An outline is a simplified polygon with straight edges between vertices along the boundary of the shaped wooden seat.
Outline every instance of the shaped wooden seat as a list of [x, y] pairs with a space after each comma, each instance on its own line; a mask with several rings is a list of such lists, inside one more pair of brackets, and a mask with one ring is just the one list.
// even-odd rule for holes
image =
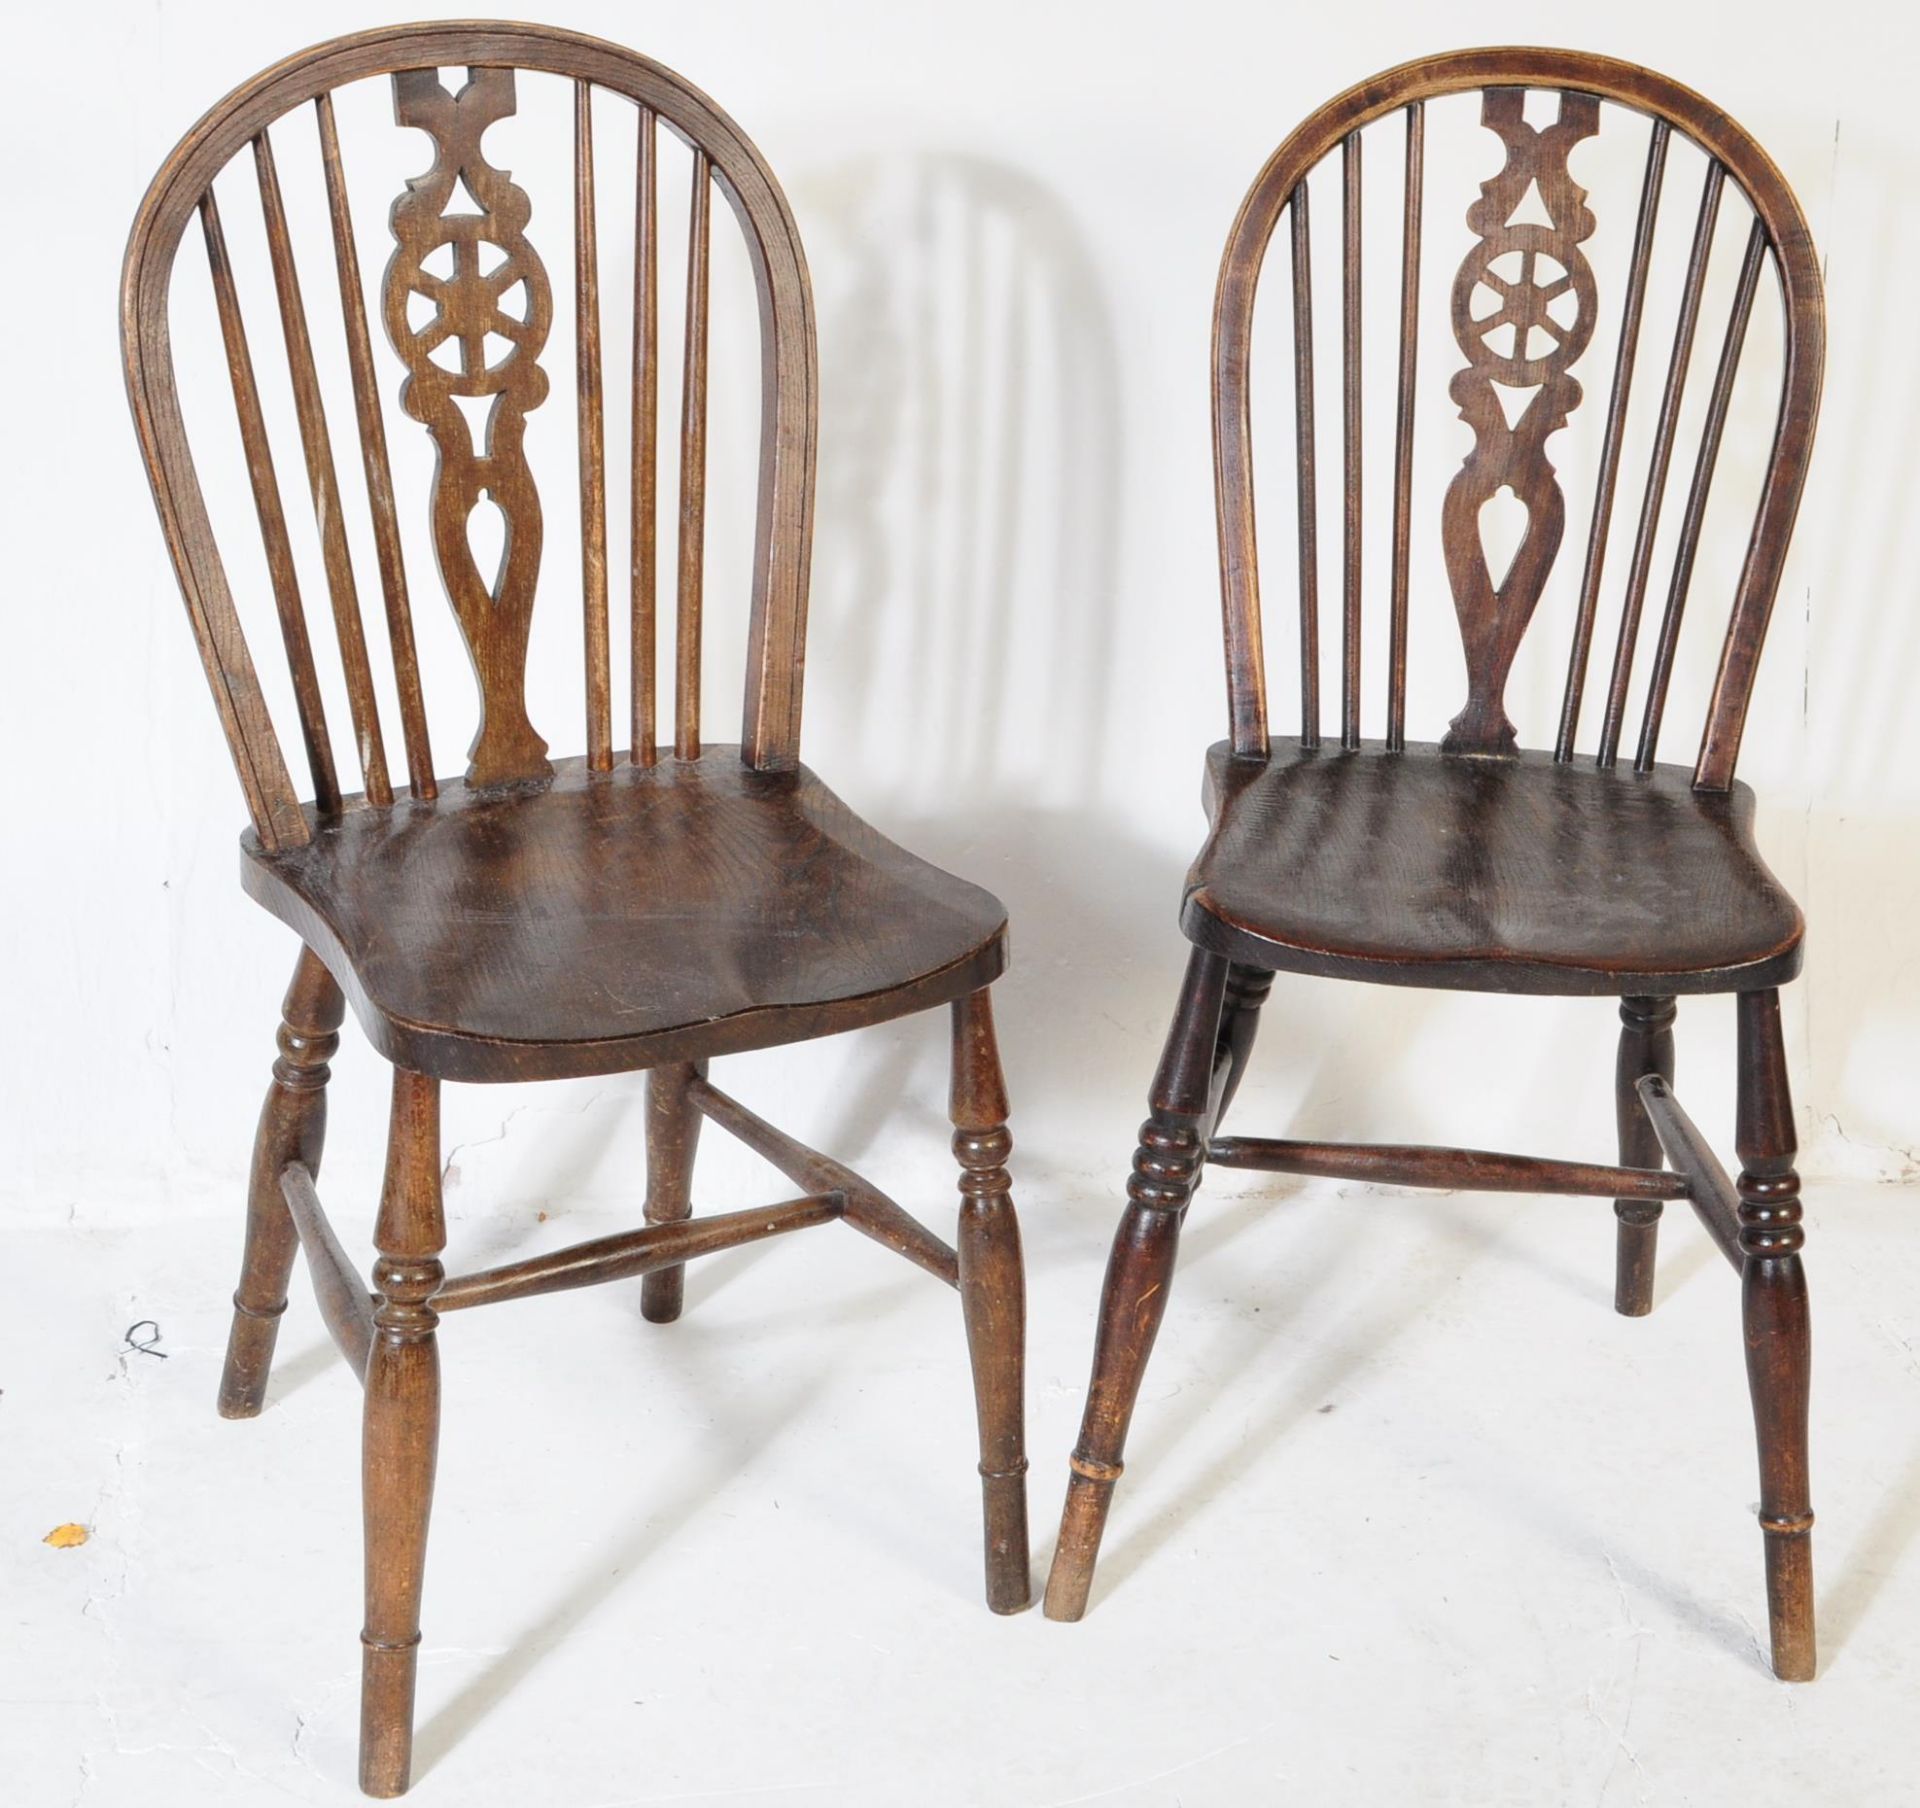
[[1250, 967], [1387, 983], [1540, 994], [1695, 993], [1780, 985], [1799, 972], [1803, 918], [1754, 846], [1752, 790], [1697, 791], [1686, 768], [1598, 769], [1533, 752], [1502, 760], [1453, 757], [1428, 744], [1388, 755], [1378, 743], [1355, 750], [1276, 740], [1267, 761], [1234, 760], [1226, 743], [1210, 751], [1206, 776], [1213, 830], [1190, 872], [1181, 925], [1192, 943]]
[[914, 857], [862, 821], [807, 769], [756, 774], [732, 747], [706, 747], [699, 758], [594, 774], [576, 759], [530, 793], [445, 783], [430, 807], [350, 808], [317, 822], [309, 843], [270, 854], [251, 844], [243, 870], [248, 890], [300, 934], [340, 978], [368, 1039], [393, 1062], [453, 1080], [501, 1080], [612, 1072], [709, 1057], [849, 1029], [963, 997], [990, 983], [1005, 966], [1005, 911], [991, 895]]
[[[1801, 918], [1754, 848], [1752, 797], [1732, 775], [1812, 446], [1825, 339], [1819, 262], [1794, 195], [1760, 147], [1712, 103], [1652, 71], [1570, 51], [1499, 47], [1423, 59], [1359, 84], [1313, 113], [1276, 149], [1243, 201], [1221, 263], [1212, 335], [1214, 462], [1231, 738], [1208, 762], [1209, 837], [1190, 874], [1180, 922], [1190, 945], [1185, 982], [1150, 1097], [1109, 1262], [1087, 1400], [1045, 1602], [1052, 1618], [1083, 1613], [1135, 1403], [1169, 1297], [1181, 1227], [1207, 1164], [1394, 1184], [1613, 1197], [1618, 1311], [1649, 1311], [1662, 1203], [1685, 1198], [1741, 1276], [1774, 1670], [1797, 1681], [1815, 1671], [1807, 1449], [1809, 1348], [1799, 1184], [1777, 988], [1799, 971]], [[1618, 996], [1618, 1166], [1476, 1150], [1223, 1135], [1276, 971], [1405, 985]], [[1292, 353], [1257, 365], [1293, 404], [1284, 460], [1298, 588], [1298, 733], [1270, 735], [1253, 460], [1255, 296], [1276, 241], [1290, 270]], [[1408, 739], [1417, 432], [1447, 435], [1437, 537], [1465, 664], [1466, 696], [1436, 746]], [[1419, 427], [1428, 110], [1463, 125], [1477, 97], [1487, 176], [1434, 275], [1460, 357], [1445, 386], [1447, 420]], [[1398, 165], [1398, 341], [1379, 362], [1392, 373], [1391, 515], [1368, 522], [1364, 148], [1371, 142]], [[1729, 1180], [1672, 1092], [1677, 995], [1737, 992], [1739, 1178]], [[1337, 215], [1340, 531], [1338, 636], [1321, 645], [1318, 397], [1312, 199], [1316, 185]], [[1574, 171], [1616, 168], [1584, 148], [1604, 127], [1645, 146], [1638, 189], [1612, 183], [1614, 217], [1633, 226], [1610, 323], [1611, 367], [1598, 363], [1601, 285], [1586, 250], [1601, 217]], [[1567, 635], [1564, 687], [1548, 751], [1526, 752], [1507, 713], [1508, 680], [1535, 615]], [[1723, 442], [1745, 444], [1744, 477], [1759, 480], [1737, 576], [1706, 585], [1700, 555]], [[1686, 264], [1671, 288], [1648, 284], [1671, 149], [1683, 145], [1700, 182]], [[1714, 676], [1690, 770], [1658, 762], [1675, 674], [1712, 660]], [[1605, 381], [1606, 407], [1576, 513], [1552, 451], [1587, 390]], [[1653, 407], [1630, 408], [1650, 294], [1678, 293]], [[1781, 305], [1774, 378], [1737, 392], [1756, 302], [1769, 275]], [[1715, 283], [1728, 295], [1705, 404], [1688, 376]], [[1725, 628], [1689, 659], [1682, 634], [1694, 594]], [[1544, 603], [1572, 518], [1585, 527], [1555, 608]], [[1692, 441], [1684, 503], [1663, 517], [1677, 448]], [[1639, 488], [1626, 555], [1607, 564], [1630, 486]], [[1745, 246], [1715, 267], [1716, 234], [1731, 212]], [[1383, 635], [1362, 633], [1369, 582], [1387, 603]], [[1516, 544], [1488, 536], [1489, 505], [1505, 496]], [[1630, 426], [1651, 417], [1645, 453], [1622, 463]], [[1322, 666], [1338, 694], [1337, 731], [1322, 719]], [[1590, 674], [1598, 681], [1597, 733], [1581, 737]], [[1385, 652], [1379, 689], [1365, 695], [1370, 645]], [[1613, 620], [1611, 658], [1595, 649], [1599, 622]]]
[[[361, 1787], [383, 1797], [408, 1787], [426, 1543], [440, 1414], [437, 1329], [443, 1314], [565, 1288], [636, 1279], [642, 1315], [662, 1324], [680, 1315], [686, 1261], [771, 1236], [838, 1222], [956, 1289], [976, 1387], [987, 1602], [1006, 1613], [1029, 1602], [1023, 1407], [1024, 1281], [1008, 1173], [1007, 1105], [987, 988], [1006, 965], [1005, 912], [989, 894], [919, 861], [858, 819], [798, 761], [813, 515], [818, 384], [812, 295], [791, 210], [757, 150], [723, 111], [671, 71], [619, 47], [540, 25], [463, 23], [410, 25], [339, 39], [277, 64], [215, 105], [162, 166], [133, 224], [121, 297], [129, 400], [169, 549], [252, 821], [242, 852], [246, 888], [302, 937], [250, 1173], [246, 1244], [219, 1400], [229, 1418], [260, 1412], [295, 1253], [304, 1249], [324, 1321], [365, 1389]], [[471, 1274], [446, 1273], [439, 1107], [442, 1082], [522, 1080], [646, 1069], [647, 1193], [636, 1229]], [[711, 1058], [894, 1018], [950, 1005], [951, 1115], [961, 1201], [951, 1247], [861, 1176], [765, 1122], [711, 1081]], [[759, 436], [745, 595], [751, 609], [739, 743], [715, 746], [702, 734], [711, 248], [716, 197], [736, 219], [758, 303]], [[318, 1198], [329, 1064], [349, 1000], [370, 1041], [394, 1064], [387, 1164], [369, 1286], [349, 1259]], [[579, 597], [540, 577], [550, 521], [528, 457], [527, 421], [557, 387], [542, 359], [555, 314], [548, 234], [570, 245]], [[431, 149], [387, 214], [392, 244], [370, 306], [333, 94], [368, 77], [385, 83], [407, 163]], [[632, 221], [630, 392], [614, 414], [627, 440], [624, 675], [616, 671], [599, 230], [609, 205]], [[459, 779], [436, 765], [413, 609], [423, 558], [408, 529], [420, 521], [472, 668], [478, 720]], [[660, 557], [661, 178], [672, 138], [688, 174], [675, 545]], [[175, 372], [179, 322], [195, 304], [219, 332], [250, 493], [204, 491]], [[572, 108], [571, 204], [541, 212], [488, 134], [518, 111], [522, 72]], [[761, 1210], [692, 1217], [693, 1160], [704, 1121], [735, 1135], [801, 1192]], [[553, 759], [527, 694], [533, 630], [551, 621], [580, 637], [584, 755]], [[303, 558], [278, 477], [270, 404], [289, 394], [314, 527]], [[285, 657], [284, 726], [305, 757], [308, 796], [294, 783], [240, 606], [275, 629]], [[283, 155], [323, 194], [331, 244], [301, 265], [278, 170]], [[250, 299], [222, 221], [220, 198], [260, 210], [266, 265]], [[344, 422], [355, 442], [373, 570], [357, 570], [335, 443]], [[263, 575], [237, 583], [210, 503], [256, 517]], [[633, 173], [607, 201], [596, 177], [596, 101], [633, 147]], [[347, 380], [330, 402], [306, 299], [331, 294]], [[287, 384], [262, 383], [247, 318], [277, 313]], [[389, 452], [389, 404], [432, 477], [411, 497]], [[197, 225], [212, 295], [175, 285], [177, 251]], [[344, 693], [358, 792], [336, 762], [329, 710]], [[671, 732], [657, 703], [670, 573]], [[374, 576], [385, 634], [368, 634], [360, 593]], [[369, 319], [378, 314], [395, 360], [376, 362]], [[308, 624], [318, 574], [332, 636]], [[496, 510], [494, 552], [474, 530]]]

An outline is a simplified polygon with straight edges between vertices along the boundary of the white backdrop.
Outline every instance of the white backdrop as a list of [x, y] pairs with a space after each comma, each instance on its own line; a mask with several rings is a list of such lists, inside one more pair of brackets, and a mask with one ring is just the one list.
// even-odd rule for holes
[[[1215, 264], [1240, 194], [1272, 146], [1312, 106], [1366, 72], [1424, 51], [1498, 39], [1512, 21], [1484, 5], [1265, 6], [758, 4], [638, 7], [577, 0], [531, 13], [634, 45], [707, 88], [758, 142], [793, 200], [818, 295], [824, 396], [805, 756], [853, 805], [913, 848], [999, 890], [1014, 912], [1015, 967], [998, 995], [1030, 1205], [1075, 1198], [1103, 1219], [1125, 1163], [1184, 951], [1174, 921], [1181, 872], [1198, 843], [1201, 751], [1224, 730], [1208, 442], [1206, 347]], [[14, 1008], [0, 1091], [0, 1199], [28, 1221], [236, 1207], [292, 938], [239, 894], [234, 839], [243, 815], [149, 504], [122, 398], [114, 310], [122, 237], [146, 182], [180, 132], [227, 87], [301, 44], [384, 21], [381, 5], [169, 3], [96, 7], [78, 52], [71, 9], [22, 11], [0, 144], [14, 235], [0, 323], [13, 352], [5, 453], [11, 881], [0, 894]], [[1741, 773], [1761, 791], [1763, 846], [1812, 921], [1808, 974], [1789, 1006], [1807, 1173], [1910, 1177], [1920, 993], [1908, 927], [1920, 879], [1920, 719], [1901, 706], [1912, 682], [1920, 352], [1901, 298], [1920, 291], [1920, 241], [1907, 212], [1920, 164], [1912, 13], [1848, 0], [1820, 14], [1766, 0], [1742, 11], [1627, 3], [1532, 9], [1528, 35], [1647, 62], [1701, 89], [1752, 129], [1797, 187], [1826, 260], [1832, 325], [1823, 432]], [[1241, 1115], [1273, 1131], [1434, 1138], [1605, 1156], [1611, 1148], [1612, 1009], [1605, 1003], [1447, 999], [1280, 980]], [[927, 1020], [737, 1063], [739, 1090], [805, 1136], [928, 1190], [944, 1157], [943, 1026]], [[636, 1081], [461, 1093], [448, 1110], [454, 1170], [518, 1201], [637, 1192]], [[371, 1200], [383, 1118], [382, 1069], [349, 1028], [337, 1072], [329, 1192]], [[1732, 1012], [1717, 1000], [1682, 1008], [1681, 1092], [1727, 1141]], [[556, 335], [544, 433], [568, 443], [570, 347]], [[1436, 520], [1416, 524], [1416, 584], [1445, 615]], [[359, 193], [363, 258], [382, 258], [381, 194]], [[1454, 677], [1415, 672], [1415, 708], [1451, 705]], [[564, 214], [549, 213], [544, 255], [558, 276], [570, 257]], [[441, 608], [429, 563], [413, 559], [417, 615]], [[548, 503], [550, 559], [562, 559], [571, 501]], [[1611, 358], [1604, 338], [1582, 371], [1594, 397]], [[290, 509], [302, 508], [296, 455], [280, 463]], [[453, 708], [467, 694], [448, 640]]]

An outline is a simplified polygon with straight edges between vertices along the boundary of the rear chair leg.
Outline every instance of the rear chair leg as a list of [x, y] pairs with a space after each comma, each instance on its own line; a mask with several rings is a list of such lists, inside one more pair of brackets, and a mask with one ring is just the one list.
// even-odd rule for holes
[[[1663, 1164], [1662, 1148], [1637, 1094], [1636, 1083], [1645, 1074], [1657, 1074], [1671, 1084], [1675, 1072], [1672, 1028], [1677, 1008], [1672, 997], [1628, 996], [1620, 1000], [1621, 1030], [1616, 1070], [1616, 1106], [1621, 1166], [1656, 1168]], [[1656, 1263], [1658, 1229], [1663, 1209], [1660, 1201], [1616, 1200], [1617, 1238], [1615, 1311], [1626, 1316], [1642, 1316], [1651, 1312]]]
[[234, 1311], [218, 1397], [218, 1412], [229, 1419], [250, 1418], [261, 1411], [297, 1246], [297, 1235], [280, 1190], [280, 1173], [290, 1163], [299, 1162], [318, 1175], [326, 1128], [326, 1087], [344, 1013], [344, 997], [331, 975], [311, 950], [303, 947], [282, 1006], [277, 1058], [256, 1133], [250, 1176], [242, 1274], [233, 1299]]
[[1782, 1681], [1811, 1681], [1816, 1669], [1808, 1457], [1810, 1341], [1807, 1295], [1800, 1251], [1804, 1242], [1799, 1180], [1793, 1165], [1796, 1146], [1776, 990], [1740, 994], [1737, 1148], [1743, 1167], [1736, 1184], [1740, 1200], [1744, 1331], [1760, 1466], [1760, 1522], [1763, 1533], [1773, 1669]]
[[1213, 1109], [1211, 1133], [1217, 1135], [1242, 1081], [1252, 1050], [1261, 1011], [1270, 993], [1274, 977], [1272, 972], [1235, 963], [1230, 965], [1224, 996], [1215, 1071], [1220, 1075], [1218, 1104]]
[[953, 1003], [950, 1116], [962, 1198], [956, 1239], [960, 1290], [976, 1396], [985, 1533], [986, 1597], [991, 1610], [1008, 1615], [1026, 1609], [1031, 1599], [1024, 1429], [1025, 1292], [1021, 1241], [1005, 1164], [1013, 1146], [1006, 1125], [1008, 1104], [996, 1046], [989, 993], [984, 988]]
[[1146, 1365], [1162, 1318], [1175, 1263], [1181, 1220], [1200, 1177], [1228, 966], [1226, 959], [1195, 949], [1153, 1088], [1127, 1190], [1130, 1202], [1114, 1239], [1104, 1285], [1089, 1391], [1045, 1600], [1045, 1615], [1054, 1620], [1077, 1620], [1083, 1615], [1114, 1486], [1121, 1473], [1125, 1440]]
[[375, 1328], [365, 1385], [363, 1436], [363, 1504], [365, 1528], [365, 1610], [360, 1758], [360, 1786], [369, 1796], [390, 1797], [404, 1793], [410, 1781], [414, 1701], [425, 1549], [436, 1461], [440, 1405], [435, 1309], [428, 1303], [442, 1282], [444, 1231], [441, 1190], [438, 1081], [396, 1068], [385, 1181], [376, 1230]]
[[[678, 1063], [649, 1070], [646, 1085], [646, 1139], [647, 1197], [643, 1213], [648, 1225], [682, 1222], [691, 1216], [691, 1182], [702, 1117], [689, 1098], [688, 1085], [705, 1064]], [[667, 1323], [677, 1320], [683, 1308], [685, 1264], [676, 1264], [649, 1272], [642, 1280], [641, 1311], [650, 1322]]]

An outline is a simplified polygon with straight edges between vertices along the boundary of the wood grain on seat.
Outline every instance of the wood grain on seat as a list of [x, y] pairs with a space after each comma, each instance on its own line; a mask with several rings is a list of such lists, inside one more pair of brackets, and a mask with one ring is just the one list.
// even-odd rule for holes
[[559, 762], [550, 784], [473, 790], [444, 780], [436, 803], [313, 817], [311, 841], [269, 855], [248, 835], [242, 876], [249, 892], [300, 933], [338, 975], [371, 1042], [396, 1063], [452, 1080], [503, 1080], [620, 1071], [765, 1046], [879, 1021], [967, 995], [1005, 968], [1005, 909], [987, 892], [915, 858], [865, 823], [809, 771], [755, 773], [732, 746], [709, 746], [701, 757], [590, 774], [581, 760]]
[[1214, 829], [1189, 875], [1182, 927], [1193, 942], [1251, 966], [1380, 982], [1541, 994], [1681, 993], [1780, 985], [1800, 970], [1802, 913], [1765, 865], [1752, 839], [1753, 793], [1743, 783], [1724, 793], [1694, 790], [1690, 769], [1660, 764], [1646, 772], [1557, 763], [1545, 752], [1498, 759], [1447, 755], [1428, 745], [1389, 755], [1375, 742], [1353, 751], [1276, 740], [1268, 761], [1235, 760], [1224, 742], [1209, 752], [1206, 789]]

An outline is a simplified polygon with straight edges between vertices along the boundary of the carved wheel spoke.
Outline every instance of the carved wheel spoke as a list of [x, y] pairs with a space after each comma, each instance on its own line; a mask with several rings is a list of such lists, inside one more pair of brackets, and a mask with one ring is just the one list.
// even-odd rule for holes
[[[1448, 489], [1443, 512], [1446, 561], [1468, 663], [1469, 700], [1442, 745], [1459, 752], [1510, 753], [1517, 742], [1502, 701], [1508, 671], [1551, 568], [1564, 523], [1564, 501], [1544, 445], [1578, 403], [1582, 390], [1570, 371], [1592, 335], [1594, 312], [1593, 279], [1580, 245], [1594, 230], [1583, 192], [1570, 178], [1566, 161], [1574, 146], [1599, 128], [1595, 97], [1563, 92], [1554, 124], [1536, 129], [1524, 118], [1525, 94], [1519, 89], [1491, 89], [1483, 94], [1482, 123], [1504, 141], [1508, 157], [1467, 215], [1477, 239], [1456, 275], [1452, 309], [1455, 337], [1468, 363], [1453, 381], [1452, 394], [1475, 435], [1475, 445]], [[1526, 523], [1519, 546], [1496, 588], [1480, 533], [1480, 508], [1504, 484], [1524, 508]], [[1538, 392], [1511, 425], [1505, 416], [1495, 385]], [[1512, 221], [1528, 192], [1538, 192], [1550, 223]], [[1570, 292], [1576, 301], [1570, 321], [1549, 314], [1549, 303]], [[1492, 313], [1474, 318], [1472, 301], [1482, 287], [1498, 300]], [[1492, 266], [1511, 256], [1518, 259], [1518, 275], [1508, 276]], [[1504, 351], [1490, 341], [1507, 328], [1514, 338]], [[1543, 260], [1560, 274], [1539, 280]], [[1536, 329], [1549, 349], [1533, 352]]]
[[[437, 159], [428, 174], [411, 180], [392, 214], [396, 251], [387, 273], [384, 301], [391, 336], [409, 370], [405, 406], [428, 429], [440, 454], [432, 493], [435, 536], [447, 584], [481, 689], [481, 727], [471, 756], [470, 781], [490, 783], [544, 775], [546, 746], [527, 718], [524, 693], [526, 656], [542, 538], [539, 498], [520, 449], [520, 423], [547, 396], [548, 380], [537, 362], [552, 323], [552, 300], [544, 266], [523, 232], [532, 208], [524, 192], [485, 159], [481, 144], [488, 127], [516, 110], [514, 72], [476, 68], [457, 95], [445, 90], [435, 69], [402, 71], [393, 76], [397, 120], [432, 137]], [[479, 571], [465, 528], [476, 505], [489, 496], [505, 517], [507, 553], [496, 577]], [[460, 400], [492, 396], [486, 450], [477, 458]], [[408, 299], [417, 292], [437, 303], [435, 319], [416, 330], [407, 320]], [[484, 211], [446, 214], [441, 208], [462, 180]], [[446, 278], [426, 272], [423, 262], [451, 245], [453, 274]], [[499, 298], [520, 284], [526, 289], [525, 317], [505, 311]], [[451, 339], [459, 346], [457, 370], [438, 362], [432, 354]], [[488, 362], [489, 337], [506, 340], [513, 349], [496, 363]], [[482, 271], [482, 246], [497, 247], [502, 261]]]

